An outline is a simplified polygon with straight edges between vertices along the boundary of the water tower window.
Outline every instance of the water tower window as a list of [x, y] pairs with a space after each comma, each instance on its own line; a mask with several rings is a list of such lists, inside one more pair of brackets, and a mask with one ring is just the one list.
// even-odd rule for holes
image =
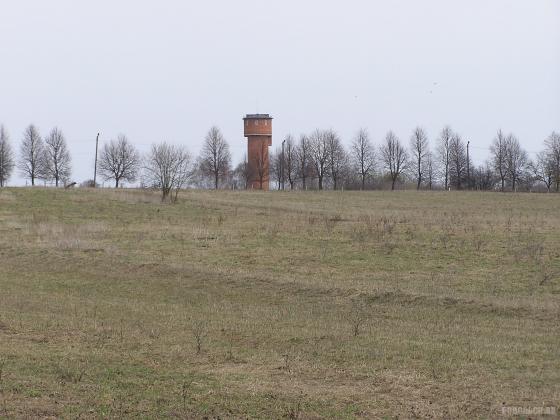
[[247, 126], [249, 125], [249, 121], [247, 119], [245, 122], [246, 127]]
[[258, 126], [258, 120], [255, 120], [255, 126]]
[[268, 124], [267, 125], [268, 121], [266, 120], [265, 119], [264, 124], [266, 127]]

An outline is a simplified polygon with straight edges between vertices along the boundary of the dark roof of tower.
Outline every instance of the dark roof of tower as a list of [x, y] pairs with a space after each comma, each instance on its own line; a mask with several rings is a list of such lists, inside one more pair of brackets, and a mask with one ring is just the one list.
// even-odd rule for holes
[[273, 118], [269, 115], [271, 114], [248, 114], [244, 117], [244, 121], [246, 119], [271, 119]]

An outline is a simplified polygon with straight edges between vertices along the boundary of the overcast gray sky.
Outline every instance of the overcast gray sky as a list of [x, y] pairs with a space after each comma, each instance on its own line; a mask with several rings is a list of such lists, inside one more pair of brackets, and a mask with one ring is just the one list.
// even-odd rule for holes
[[[7, 128], [17, 149], [25, 126], [34, 122], [45, 135], [54, 125], [64, 130], [73, 156], [74, 180], [92, 178], [95, 135], [99, 130], [102, 143], [124, 132], [144, 152], [152, 142], [165, 141], [185, 144], [196, 155], [206, 132], [214, 123], [222, 129], [231, 146], [235, 161], [241, 159], [246, 147], [241, 119], [245, 113], [264, 112], [274, 116], [274, 148], [287, 133], [299, 134], [318, 128], [335, 128], [348, 144], [359, 127], [367, 127], [377, 145], [390, 128], [407, 141], [414, 126], [423, 125], [433, 142], [443, 125], [448, 124], [472, 142], [475, 161], [481, 162], [487, 154], [485, 150], [498, 127], [516, 134], [528, 150], [539, 150], [545, 136], [560, 129], [560, 0], [431, 0], [261, 1], [99, 0], [93, 1], [59, 0], [5, 0], [0, 6], [0, 120]], [[18, 175], [11, 183], [22, 183]]]

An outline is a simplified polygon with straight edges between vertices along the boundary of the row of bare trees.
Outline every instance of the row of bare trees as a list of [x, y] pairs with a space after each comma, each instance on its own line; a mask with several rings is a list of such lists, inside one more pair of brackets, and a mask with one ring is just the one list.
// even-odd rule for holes
[[197, 183], [201, 186], [218, 189], [227, 183], [232, 173], [231, 166], [231, 155], [228, 144], [218, 127], [214, 126], [208, 131], [200, 154], [195, 163], [185, 147], [170, 144], [165, 142], [152, 145], [150, 150], [144, 157], [138, 152], [125, 136], [121, 135], [118, 139], [105, 144], [102, 148], [100, 153], [98, 167], [100, 175], [106, 180], [113, 179], [117, 189], [123, 181], [134, 182], [139, 178], [144, 186], [161, 189], [162, 199], [175, 201], [179, 190], [188, 184], [193, 184]]
[[[143, 156], [129, 139], [123, 134], [101, 146], [96, 172], [106, 181], [112, 181], [117, 189], [125, 182], [132, 183], [140, 180], [142, 184], [161, 188], [164, 200], [176, 192], [199, 173], [206, 177], [212, 177], [214, 188], [219, 188], [231, 174], [231, 156], [228, 145], [218, 127], [212, 127], [207, 134], [203, 148], [196, 165], [193, 165], [191, 156], [184, 147], [172, 145], [164, 142], [152, 145], [150, 152]], [[29, 125], [24, 131], [21, 142], [19, 155], [16, 159], [7, 130], [0, 125], [0, 187], [4, 187], [16, 168], [34, 187], [39, 180], [53, 183], [58, 186], [69, 181], [71, 174], [71, 158], [64, 135], [60, 129], [54, 128], [44, 139], [34, 125]], [[94, 181], [86, 181], [84, 185], [95, 186]]]
[[0, 128], [0, 187], [4, 186], [12, 175], [14, 169], [18, 168], [23, 175], [30, 180], [32, 186], [39, 180], [53, 183], [57, 186], [68, 181], [71, 174], [71, 159], [65, 138], [61, 130], [57, 128], [53, 128], [46, 137], [42, 137], [35, 125], [30, 125], [25, 129], [20, 146], [20, 152], [17, 160], [13, 151], [8, 133], [3, 124]]
[[[319, 189], [332, 188], [371, 189], [387, 183], [394, 189], [401, 183], [413, 178], [417, 188], [434, 188], [436, 180], [436, 167], [433, 155], [429, 148], [428, 139], [424, 130], [419, 127], [413, 131], [408, 149], [392, 130], [387, 133], [381, 145], [377, 148], [373, 143], [367, 130], [360, 128], [347, 151], [338, 135], [334, 130], [316, 130], [310, 135], [302, 135], [297, 143], [291, 135], [287, 136], [284, 142], [284, 151], [277, 150], [273, 157], [273, 179], [280, 180], [278, 186], [282, 187], [282, 180], [287, 178], [289, 188], [294, 189], [300, 187], [304, 189], [315, 187]], [[458, 149], [453, 152], [458, 158], [458, 164], [463, 166], [462, 141], [447, 128], [444, 132], [448, 135], [449, 160], [447, 164], [448, 172], [451, 168], [451, 139], [455, 138], [455, 145]]]
[[[465, 189], [513, 191], [533, 189], [539, 187], [548, 191], [560, 191], [560, 135], [554, 132], [544, 141], [543, 150], [531, 158], [514, 135], [498, 131], [489, 148], [489, 158], [483, 165], [474, 166], [469, 152], [469, 143], [448, 126], [442, 129], [431, 147], [427, 132], [421, 126], [414, 129], [407, 144], [390, 130], [379, 146], [374, 145], [367, 130], [359, 129], [347, 150], [336, 131], [318, 129], [296, 140], [292, 135], [286, 136], [281, 146], [271, 156], [270, 174], [279, 189], [362, 189], [414, 187], [418, 189]], [[199, 156], [194, 160], [185, 148], [165, 143], [154, 144], [144, 157], [124, 135], [103, 145], [100, 151], [97, 170], [104, 181], [112, 180], [117, 188], [125, 182], [130, 183], [141, 181], [142, 185], [161, 188], [164, 199], [169, 198], [187, 184], [202, 188], [247, 188], [255, 174], [250, 173], [251, 168], [260, 167], [254, 161], [250, 166], [245, 157], [234, 170], [228, 143], [219, 128], [214, 126], [207, 133]], [[57, 184], [68, 182], [71, 172], [71, 158], [62, 130], [54, 127], [44, 139], [34, 125], [29, 125], [23, 133], [19, 156], [15, 158], [8, 134], [4, 127], [0, 125], [0, 186], [4, 186], [16, 167], [34, 186], [39, 179]]]
[[152, 145], [148, 153], [143, 157], [125, 135], [121, 135], [116, 139], [104, 144], [101, 149], [98, 164], [98, 170], [103, 179], [114, 181], [115, 188], [119, 188], [125, 182], [131, 183], [140, 179], [142, 185], [161, 190], [162, 200], [176, 201], [178, 192], [187, 185], [192, 173], [191, 163], [193, 159], [185, 147], [162, 142]]
[[470, 143], [446, 125], [440, 132], [432, 149], [425, 129], [416, 127], [411, 134], [408, 146], [390, 130], [377, 148], [373, 143], [366, 129], [358, 130], [347, 151], [337, 135], [333, 130], [316, 130], [310, 135], [302, 135], [297, 143], [291, 135], [285, 138], [284, 149], [277, 149], [272, 158], [272, 178], [276, 180], [278, 188], [301, 189], [315, 188], [352, 189], [396, 188], [413, 185], [417, 189], [466, 189], [512, 191], [540, 188], [558, 192], [560, 188], [560, 135], [554, 132], [544, 141], [544, 149], [531, 159], [515, 136], [498, 131], [489, 149], [489, 159], [482, 165], [474, 166], [469, 149]]

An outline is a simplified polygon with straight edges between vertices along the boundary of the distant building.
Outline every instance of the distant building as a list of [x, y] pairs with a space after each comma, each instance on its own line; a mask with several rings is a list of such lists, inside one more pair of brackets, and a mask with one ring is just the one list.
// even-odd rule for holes
[[248, 140], [248, 150], [247, 155], [250, 177], [249, 188], [256, 189], [269, 190], [269, 148], [272, 144], [272, 117], [268, 114], [247, 114], [244, 119], [244, 135]]

